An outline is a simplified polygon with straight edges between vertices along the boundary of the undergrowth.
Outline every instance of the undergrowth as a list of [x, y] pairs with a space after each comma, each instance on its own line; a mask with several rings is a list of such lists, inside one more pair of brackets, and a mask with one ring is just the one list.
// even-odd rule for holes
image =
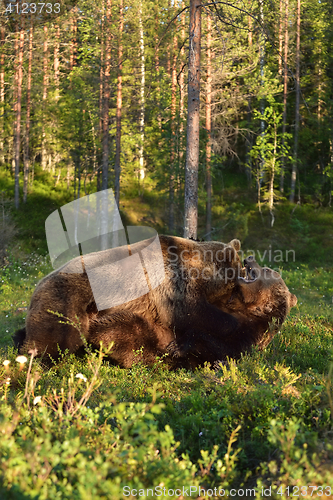
[[[22, 326], [32, 291], [42, 275], [50, 271], [47, 259], [32, 253], [25, 261], [13, 259], [1, 272], [0, 303], [0, 337], [1, 341], [0, 372], [0, 461], [0, 498], [66, 498], [70, 499], [131, 498], [152, 498], [152, 493], [171, 498], [180, 497], [178, 489], [195, 498], [220, 498], [223, 490], [225, 495], [263, 497], [263, 491], [270, 492], [271, 498], [287, 498], [287, 487], [291, 494], [304, 485], [333, 487], [333, 459], [331, 442], [333, 406], [332, 371], [332, 281], [332, 271], [321, 267], [313, 270], [304, 265], [282, 271], [285, 281], [298, 298], [298, 306], [294, 309], [280, 332], [264, 352], [255, 351], [236, 362], [232, 360], [214, 371], [208, 366], [194, 372], [183, 370], [171, 372], [159, 361], [150, 369], [139, 362], [130, 369], [121, 369], [109, 364], [103, 353], [90, 353], [80, 358], [64, 353], [60, 362], [48, 369], [31, 353], [28, 361], [19, 363], [10, 339], [16, 328]], [[320, 489], [303, 491], [303, 498], [310, 498], [320, 493]]]

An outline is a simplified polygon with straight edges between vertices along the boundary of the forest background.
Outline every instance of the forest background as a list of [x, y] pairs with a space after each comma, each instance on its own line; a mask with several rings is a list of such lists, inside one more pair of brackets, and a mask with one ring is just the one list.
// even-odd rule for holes
[[160, 360], [150, 369], [138, 363], [127, 371], [102, 362], [102, 354], [90, 353], [82, 358], [63, 355], [62, 362], [47, 370], [40, 360], [18, 361], [10, 336], [23, 325], [27, 308], [36, 283], [51, 270], [45, 236], [45, 220], [52, 211], [82, 196], [110, 187], [115, 191], [124, 224], [153, 226], [161, 233], [183, 235], [184, 221], [189, 24], [189, 2], [134, 0], [81, 1], [60, 16], [34, 18], [27, 16], [18, 30], [18, 17], [5, 12], [9, 5], [4, 1], [0, 38], [0, 243], [1, 254], [0, 313], [0, 498], [123, 498], [125, 484], [133, 490], [163, 485], [173, 491], [180, 485], [209, 488], [240, 488], [239, 497], [250, 496], [278, 498], [323, 496], [329, 499], [333, 488], [333, 454], [331, 441], [333, 414], [332, 324], [333, 320], [333, 217], [332, 213], [333, 167], [333, 6], [330, 0], [290, 0], [210, 2], [202, 6], [200, 137], [198, 171], [198, 237], [225, 241], [240, 237], [244, 251], [252, 249], [260, 262], [279, 269], [298, 301], [281, 331], [264, 352], [255, 351], [212, 371], [209, 365], [193, 373], [181, 370], [170, 374]]
[[[184, 184], [185, 180], [189, 6], [183, 2], [105, 1], [99, 3], [83, 2], [47, 23], [47, 14], [41, 18], [28, 15], [23, 19], [6, 12], [1, 29], [0, 83], [0, 166], [3, 198], [14, 196], [15, 206], [25, 213], [30, 211], [21, 206], [29, 201], [36, 203], [42, 185], [49, 185], [59, 204], [107, 187], [113, 187], [125, 219], [146, 200], [150, 209], [140, 218], [165, 233], [182, 235], [184, 225]], [[199, 209], [199, 236], [208, 239], [226, 239], [235, 233], [243, 240], [251, 233], [260, 234], [267, 244], [278, 244], [270, 230], [276, 224], [286, 227], [286, 219], [298, 212], [285, 201], [314, 207], [331, 207], [333, 166], [332, 83], [333, 61], [330, 49], [333, 35], [331, 1], [273, 1], [216, 2], [202, 7], [201, 72], [201, 88], [198, 201]], [[298, 233], [300, 240], [306, 238], [307, 222], [294, 218], [291, 222], [291, 236]], [[256, 204], [263, 217], [269, 212], [264, 227], [255, 225]], [[332, 234], [320, 246], [327, 250], [331, 246]], [[283, 212], [275, 223], [276, 207]], [[63, 187], [67, 187], [67, 196], [63, 196]]]

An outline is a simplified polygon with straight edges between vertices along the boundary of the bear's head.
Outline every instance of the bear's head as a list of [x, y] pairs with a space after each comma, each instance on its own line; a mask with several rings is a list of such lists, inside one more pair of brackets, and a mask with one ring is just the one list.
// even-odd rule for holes
[[283, 323], [291, 308], [297, 304], [297, 297], [289, 291], [280, 274], [269, 268], [260, 266], [255, 260], [253, 256], [249, 256], [244, 261], [244, 269], [245, 277], [238, 277], [236, 283], [235, 291], [228, 301], [227, 308], [231, 314], [239, 314], [248, 320], [255, 321], [257, 320], [264, 323], [270, 323], [274, 317], [278, 325]]

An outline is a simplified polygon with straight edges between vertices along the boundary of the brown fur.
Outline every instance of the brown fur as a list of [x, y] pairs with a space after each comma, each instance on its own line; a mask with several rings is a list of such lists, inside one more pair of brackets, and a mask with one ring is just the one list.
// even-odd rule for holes
[[[101, 311], [97, 310], [86, 272], [75, 272], [81, 268], [81, 257], [74, 259], [64, 266], [46, 276], [38, 285], [32, 297], [26, 320], [25, 337], [21, 330], [16, 339], [22, 353], [36, 347], [39, 354], [47, 353], [56, 359], [60, 349], [75, 353], [84, 343], [84, 339], [93, 345], [114, 343], [110, 358], [122, 367], [130, 367], [137, 358], [133, 352], [143, 347], [142, 361], [151, 365], [158, 356], [168, 355], [166, 359], [172, 366], [196, 367], [206, 361], [212, 362], [224, 359], [228, 356], [237, 357], [251, 346], [263, 344], [263, 338], [273, 318], [277, 318], [277, 326], [282, 323], [296, 299], [289, 292], [281, 277], [272, 275], [270, 270], [253, 282], [248, 282], [242, 278], [243, 271], [237, 252], [240, 247], [239, 240], [234, 240], [227, 245], [216, 242], [202, 243], [169, 236], [160, 236], [166, 276], [160, 285], [145, 295], [119, 306]], [[113, 261], [115, 250], [106, 250], [84, 256], [84, 262], [98, 266]], [[131, 247], [132, 252], [138, 251], [145, 244], [141, 242]], [[261, 269], [254, 261], [247, 264], [253, 271]], [[69, 319], [71, 324], [63, 324], [67, 321], [53, 313], [57, 313]]]

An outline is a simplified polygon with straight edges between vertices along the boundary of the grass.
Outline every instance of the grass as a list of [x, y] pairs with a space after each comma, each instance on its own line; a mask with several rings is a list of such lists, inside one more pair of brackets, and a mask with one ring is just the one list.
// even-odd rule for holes
[[[185, 370], [170, 372], [159, 362], [151, 369], [139, 363], [128, 370], [109, 365], [106, 361], [99, 364], [94, 387], [84, 405], [78, 404], [93, 377], [90, 357], [64, 356], [62, 362], [48, 370], [34, 358], [31, 373], [27, 378], [28, 362], [20, 370], [10, 338], [14, 331], [23, 324], [25, 312], [14, 313], [20, 307], [26, 306], [36, 283], [50, 269], [45, 258], [34, 254], [24, 261], [14, 260], [1, 273], [0, 352], [0, 376], [1, 390], [0, 425], [2, 432], [0, 447], [0, 461], [12, 464], [1, 470], [1, 498], [50, 498], [52, 494], [64, 498], [110, 498], [106, 490], [112, 491], [112, 498], [124, 498], [124, 487], [143, 490], [164, 483], [170, 491], [178, 485], [224, 489], [230, 492], [231, 488], [273, 488], [271, 498], [282, 498], [277, 490], [307, 484], [332, 486], [333, 457], [330, 443], [333, 407], [332, 381], [333, 271], [320, 267], [311, 270], [305, 265], [283, 270], [285, 282], [298, 297], [299, 303], [266, 351], [252, 353], [215, 371], [208, 366], [192, 373]], [[72, 417], [68, 408], [68, 399], [76, 410]], [[125, 469], [122, 464], [124, 455], [131, 465]], [[12, 361], [7, 368], [1, 364], [6, 359]], [[38, 458], [30, 449], [37, 446]], [[74, 376], [81, 373], [87, 382]], [[198, 492], [193, 489], [193, 497], [198, 499]], [[38, 396], [42, 398], [34, 405], [33, 400]], [[92, 365], [99, 363], [95, 354]], [[92, 469], [97, 476], [91, 480]]]
[[[332, 214], [326, 209], [313, 210], [306, 206], [294, 209], [287, 204], [278, 207], [275, 227], [269, 228], [267, 214], [261, 218], [252, 206], [243, 209], [234, 191], [234, 213], [222, 204], [216, 208], [215, 222], [222, 225], [230, 221], [222, 239], [226, 241], [243, 231], [243, 248], [266, 249], [295, 249], [295, 262], [275, 262], [291, 291], [298, 297], [298, 302], [279, 333], [264, 352], [254, 351], [236, 362], [232, 360], [215, 371], [208, 366], [194, 372], [183, 370], [169, 372], [159, 360], [152, 369], [138, 364], [127, 370], [110, 365], [103, 357], [103, 353], [93, 353], [80, 357], [64, 355], [57, 365], [47, 369], [33, 355], [22, 365], [16, 361], [17, 353], [11, 343], [11, 335], [24, 324], [25, 310], [37, 282], [51, 270], [43, 237], [43, 223], [47, 214], [68, 201], [66, 192], [51, 185], [43, 190], [37, 174], [37, 189], [29, 207], [14, 214], [22, 237], [12, 248], [7, 266], [0, 271], [0, 499], [95, 499], [152, 498], [151, 488], [163, 498], [174, 498], [191, 494], [192, 498], [221, 498], [224, 489], [224, 496], [282, 499], [293, 496], [330, 498], [333, 491], [333, 451], [332, 446], [333, 382], [333, 282], [331, 238]], [[122, 208], [126, 214], [126, 223], [148, 222], [163, 230], [157, 199], [148, 191], [144, 200], [135, 197], [133, 204], [127, 201]], [[273, 266], [267, 251], [264, 263]]]

